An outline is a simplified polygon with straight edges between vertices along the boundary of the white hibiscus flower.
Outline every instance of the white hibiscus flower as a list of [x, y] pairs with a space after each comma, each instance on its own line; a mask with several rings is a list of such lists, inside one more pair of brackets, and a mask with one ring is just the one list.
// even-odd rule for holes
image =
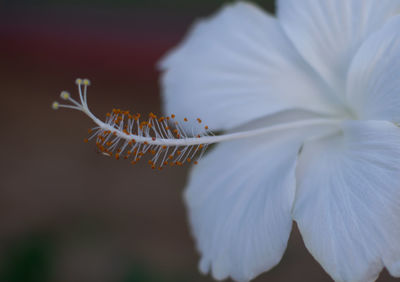
[[203, 273], [211, 272], [216, 279], [223, 279], [229, 276], [238, 281], [247, 281], [276, 265], [283, 255], [294, 219], [298, 225], [307, 248], [334, 280], [342, 281], [374, 281], [384, 266], [395, 276], [400, 276], [400, 129], [395, 124], [400, 121], [400, 16], [400, 0], [280, 0], [277, 4], [277, 17], [272, 17], [250, 3], [239, 3], [225, 7], [214, 16], [195, 25], [186, 40], [162, 62], [165, 109], [180, 116], [203, 117], [212, 129], [229, 131], [239, 126], [241, 130], [287, 124], [296, 121], [331, 117], [340, 121], [336, 125], [303, 125], [263, 135], [219, 144], [193, 170], [184, 195], [194, 236], [201, 256], [200, 268]]
[[[211, 272], [216, 280], [231, 277], [238, 281], [247, 281], [277, 265], [286, 247], [293, 220], [297, 222], [307, 248], [332, 278], [338, 281], [374, 281], [385, 266], [393, 276], [400, 277], [400, 127], [400, 54], [400, 0], [278, 0], [278, 11], [276, 19], [250, 3], [238, 3], [228, 6], [211, 18], [196, 24], [186, 40], [162, 62], [165, 109], [170, 116], [158, 119], [152, 113], [148, 121], [140, 122], [138, 114], [115, 110], [103, 122], [92, 114], [87, 105], [86, 91], [90, 81], [78, 79], [80, 102], [74, 101], [66, 91], [60, 95], [73, 105], [53, 104], [53, 108], [66, 107], [83, 111], [97, 124], [93, 136], [97, 138], [97, 145], [104, 154], [133, 158], [133, 164], [146, 152], [151, 152], [154, 158], [148, 161], [154, 168], [191, 161], [198, 151], [204, 151], [208, 144], [219, 143], [192, 170], [185, 194], [192, 229], [201, 257], [200, 268], [203, 273]], [[175, 117], [196, 122], [166, 123]], [[208, 121], [208, 126], [199, 126], [198, 116]], [[210, 130], [225, 132], [215, 137]]]

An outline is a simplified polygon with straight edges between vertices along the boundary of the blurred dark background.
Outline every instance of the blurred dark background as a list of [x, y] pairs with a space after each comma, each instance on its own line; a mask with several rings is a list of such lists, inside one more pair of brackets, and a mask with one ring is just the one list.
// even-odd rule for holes
[[[80, 113], [65, 110], [55, 112], [51, 110], [51, 103], [58, 98], [60, 90], [68, 90], [76, 96], [74, 81], [77, 77], [90, 77], [93, 86], [89, 90], [89, 103], [96, 114], [102, 116], [114, 106], [141, 112], [160, 112], [158, 76], [155, 65], [165, 52], [178, 43], [195, 19], [209, 15], [227, 1], [147, 0], [0, 0], [0, 95], [1, 99], [0, 216], [0, 282], [88, 282], [213, 281], [208, 277], [200, 275], [197, 269], [198, 257], [189, 231], [181, 196], [187, 175], [187, 167], [154, 172], [145, 163], [132, 168], [128, 162], [114, 160], [97, 154], [94, 145], [82, 143], [92, 123]], [[298, 232], [295, 227], [286, 253], [281, 263], [271, 271], [260, 276], [256, 281], [331, 281], [322, 269], [305, 249]], [[274, 11], [274, 1], [263, 0], [258, 3], [270, 12]], [[379, 281], [390, 281], [389, 276], [384, 272]]]

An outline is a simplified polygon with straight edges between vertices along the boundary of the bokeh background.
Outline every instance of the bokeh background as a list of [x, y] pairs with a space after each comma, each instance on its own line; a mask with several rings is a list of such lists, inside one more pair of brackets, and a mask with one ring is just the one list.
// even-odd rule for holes
[[[76, 112], [66, 110], [55, 112], [49, 107], [63, 89], [75, 94], [74, 80], [78, 77], [90, 77], [93, 86], [89, 90], [90, 106], [101, 117], [114, 106], [144, 113], [160, 111], [157, 61], [181, 39], [194, 20], [212, 13], [227, 1], [207, 0], [198, 1], [178, 0], [0, 0], [0, 131], [0, 282], [123, 282], [212, 281], [210, 277], [202, 276], [197, 269], [198, 257], [189, 230], [181, 195], [187, 176], [188, 167], [153, 172], [145, 163], [132, 168], [127, 162], [113, 160], [96, 153], [95, 145], [82, 142], [92, 124], [87, 118]], [[260, 276], [256, 281], [331, 281], [306, 250], [295, 226], [286, 253], [281, 263], [271, 271]], [[274, 11], [274, 1], [264, 0], [257, 3], [270, 12]], [[379, 281], [392, 280], [385, 271]]]

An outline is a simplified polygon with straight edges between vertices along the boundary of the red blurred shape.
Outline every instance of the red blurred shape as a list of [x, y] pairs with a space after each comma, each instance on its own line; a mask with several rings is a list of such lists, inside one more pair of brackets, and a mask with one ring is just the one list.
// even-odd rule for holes
[[29, 23], [12, 23], [0, 24], [0, 59], [22, 68], [27, 67], [51, 72], [57, 70], [78, 72], [83, 74], [88, 73], [105, 74], [114, 76], [131, 77], [141, 80], [153, 80], [157, 78], [156, 62], [163, 56], [165, 52], [175, 44], [180, 36], [178, 32], [165, 33], [165, 29], [159, 31], [155, 28], [146, 27], [145, 21], [141, 24], [136, 23], [132, 30], [114, 24], [106, 27], [86, 26], [80, 27], [75, 25], [58, 23], [52, 24], [35, 23], [36, 21], [30, 19]]

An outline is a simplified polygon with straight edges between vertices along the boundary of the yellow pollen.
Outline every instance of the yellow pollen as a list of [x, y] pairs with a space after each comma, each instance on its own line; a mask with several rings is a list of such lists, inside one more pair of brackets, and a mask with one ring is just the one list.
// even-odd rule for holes
[[57, 102], [53, 102], [52, 107], [53, 110], [58, 110], [59, 108], [59, 103]]
[[68, 100], [70, 97], [70, 93], [66, 91], [62, 91], [60, 94], [61, 99], [66, 100]]

